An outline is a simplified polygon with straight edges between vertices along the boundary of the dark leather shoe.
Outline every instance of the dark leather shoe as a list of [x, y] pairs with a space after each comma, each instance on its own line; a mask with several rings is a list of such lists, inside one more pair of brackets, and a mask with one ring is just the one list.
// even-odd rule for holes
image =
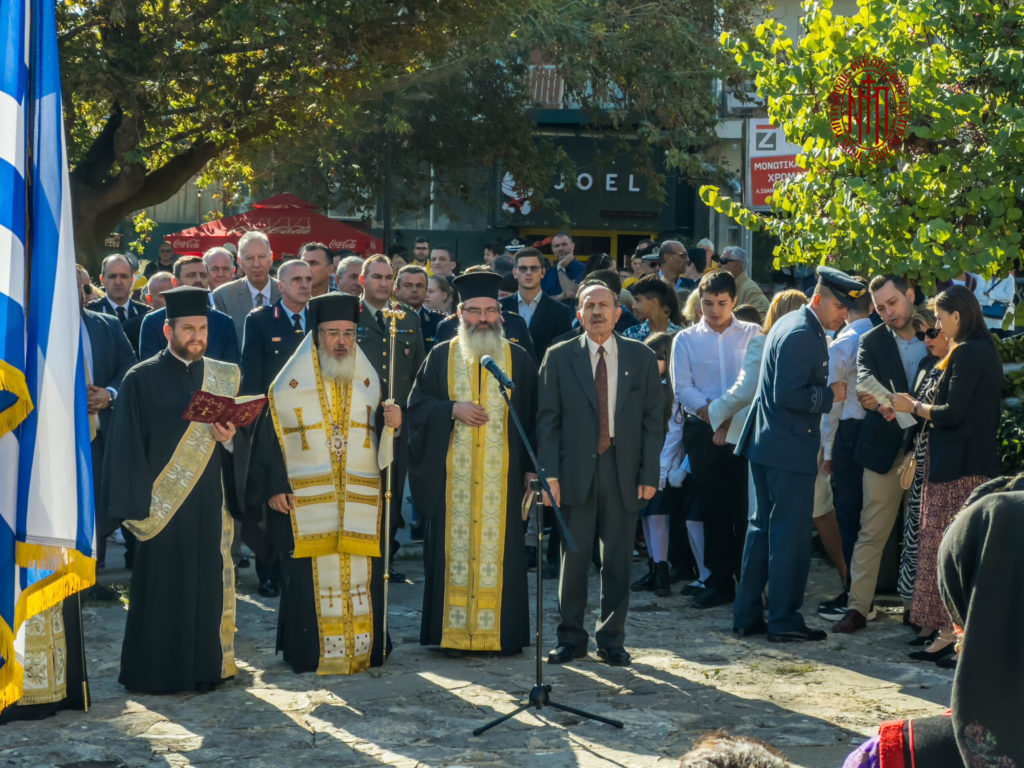
[[258, 594], [267, 597], [279, 597], [280, 591], [278, 584], [271, 580], [267, 580], [261, 583], [257, 589]]
[[580, 648], [568, 643], [562, 643], [548, 653], [547, 662], [551, 664], [563, 664], [575, 659], [581, 658], [587, 655], [586, 648]]
[[597, 655], [600, 660], [612, 666], [628, 666], [631, 661], [630, 655], [623, 647], [607, 648], [598, 648]]
[[836, 623], [832, 629], [832, 633], [839, 633], [852, 634], [857, 631], [866, 627], [867, 621], [864, 615], [855, 609], [848, 609], [843, 618]]
[[112, 602], [120, 600], [120, 595], [115, 591], [99, 583], [95, 583], [94, 585], [83, 592], [83, 596], [87, 600], [105, 602]]
[[953, 654], [939, 659], [935, 661], [936, 666], [945, 669], [955, 669], [959, 658], [958, 654]]
[[396, 570], [393, 568], [389, 570], [388, 576], [391, 583], [406, 583], [407, 579], [405, 573]]
[[908, 657], [913, 660], [922, 661], [930, 661], [936, 663], [945, 658], [955, 653], [955, 643], [951, 642], [940, 650], [933, 652], [925, 650], [908, 653]]
[[735, 636], [740, 638], [758, 635], [762, 635], [767, 633], [767, 625], [762, 619], [753, 624], [743, 628], [733, 627], [733, 633]]
[[236, 567], [239, 569], [243, 569], [251, 567], [250, 561], [248, 557], [243, 556], [239, 560]]
[[767, 632], [767, 641], [781, 643], [811, 641], [818, 641], [826, 639], [827, 633], [822, 630], [812, 629], [805, 626], [802, 629], [777, 633]]
[[703, 590], [701, 594], [696, 595], [691, 602], [692, 607], [701, 609], [705, 609], [732, 603], [735, 597], [734, 593], [730, 592], [726, 592], [714, 586], [708, 586]]

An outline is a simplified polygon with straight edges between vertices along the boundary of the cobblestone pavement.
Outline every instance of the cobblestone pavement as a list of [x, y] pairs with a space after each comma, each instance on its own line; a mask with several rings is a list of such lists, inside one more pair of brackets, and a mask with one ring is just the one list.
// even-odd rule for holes
[[[274, 652], [276, 601], [256, 595], [253, 569], [240, 571], [236, 647], [240, 674], [213, 693], [158, 696], [127, 694], [116, 681], [125, 611], [119, 604], [85, 603], [84, 616], [92, 705], [88, 713], [66, 711], [44, 721], [15, 723], [0, 728], [0, 765], [83, 767], [221, 765], [268, 766], [544, 766], [550, 768], [622, 766], [648, 768], [676, 765], [697, 734], [717, 728], [761, 738], [780, 748], [795, 765], [816, 768], [840, 766], [844, 756], [881, 721], [898, 716], [940, 713], [948, 703], [953, 673], [905, 659], [910, 636], [894, 600], [867, 629], [853, 636], [832, 635], [821, 643], [777, 645], [760, 638], [739, 641], [730, 634], [730, 609], [695, 610], [679, 595], [658, 599], [650, 593], [634, 594], [626, 635], [633, 666], [613, 669], [590, 657], [560, 668], [543, 664], [544, 681], [553, 686], [552, 699], [624, 721], [623, 730], [548, 708], [528, 711], [476, 738], [470, 731], [514, 707], [534, 685], [535, 665], [532, 647], [518, 657], [476, 656], [452, 660], [418, 644], [423, 565], [412, 546], [397, 563], [413, 583], [391, 586], [390, 623], [395, 650], [385, 667], [352, 677], [293, 674]], [[834, 594], [836, 577], [816, 558], [806, 604], [811, 607]], [[557, 619], [554, 580], [545, 584], [544, 651], [551, 647]], [[123, 585], [127, 571], [106, 571], [101, 581]], [[590, 582], [591, 610], [597, 593], [597, 576]], [[814, 615], [811, 626], [826, 626]]]

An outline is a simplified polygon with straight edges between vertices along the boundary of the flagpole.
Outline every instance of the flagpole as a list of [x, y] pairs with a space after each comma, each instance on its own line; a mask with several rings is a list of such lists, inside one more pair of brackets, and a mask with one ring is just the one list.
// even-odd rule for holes
[[[392, 469], [394, 460], [388, 464], [385, 471], [384, 518], [384, 593], [383, 616], [383, 652], [382, 659], [387, 657], [388, 623], [388, 609], [391, 563], [391, 535], [390, 528], [392, 497]], [[395, 352], [397, 331], [397, 321], [405, 317], [405, 312], [399, 309], [389, 302], [388, 306], [381, 310], [381, 314], [389, 320], [389, 357], [387, 397], [387, 401], [393, 401], [394, 383]]]

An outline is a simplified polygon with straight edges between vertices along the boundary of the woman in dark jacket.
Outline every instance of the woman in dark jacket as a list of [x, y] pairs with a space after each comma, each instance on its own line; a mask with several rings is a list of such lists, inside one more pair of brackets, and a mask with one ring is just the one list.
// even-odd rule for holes
[[983, 482], [999, 473], [996, 439], [999, 418], [1002, 371], [995, 343], [985, 325], [979, 304], [971, 292], [963, 286], [954, 286], [935, 297], [936, 327], [950, 340], [950, 351], [935, 365], [934, 394], [930, 400], [925, 392], [920, 399], [901, 393], [894, 396], [893, 408], [924, 419], [928, 442], [925, 454], [925, 482], [921, 496], [918, 558], [910, 620], [924, 629], [938, 629], [938, 637], [926, 650], [910, 654], [912, 659], [937, 662], [953, 653], [953, 625], [937, 591], [937, 554], [942, 535], [972, 491]]

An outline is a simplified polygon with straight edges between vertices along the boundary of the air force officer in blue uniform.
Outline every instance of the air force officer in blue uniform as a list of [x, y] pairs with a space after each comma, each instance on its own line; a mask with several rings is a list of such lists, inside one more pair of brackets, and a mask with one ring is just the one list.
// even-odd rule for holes
[[[821, 266], [811, 303], [787, 315], [774, 325], [766, 339], [758, 389], [736, 450], [749, 458], [756, 498], [745, 538], [740, 584], [734, 606], [734, 632], [741, 636], [767, 633], [768, 641], [781, 642], [825, 639], [826, 632], [808, 628], [800, 612], [809, 571], [810, 537], [821, 415], [846, 396], [844, 381], [828, 385], [828, 331], [838, 330], [846, 321], [847, 311], [864, 292], [864, 287], [839, 270]], [[767, 624], [764, 619], [762, 597], [766, 583], [769, 587]]]

